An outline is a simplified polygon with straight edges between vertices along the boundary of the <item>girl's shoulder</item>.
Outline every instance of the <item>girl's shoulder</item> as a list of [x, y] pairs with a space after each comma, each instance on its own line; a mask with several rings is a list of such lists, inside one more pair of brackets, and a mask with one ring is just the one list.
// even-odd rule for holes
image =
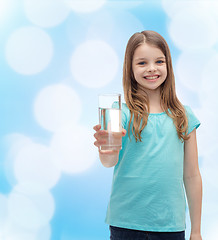
[[122, 108], [124, 111], [128, 111], [130, 109], [126, 106], [128, 105], [124, 102], [122, 104]]
[[187, 117], [191, 115], [195, 115], [194, 114], [190, 106], [188, 105], [183, 105], [184, 108], [186, 112]]
[[186, 105], [183, 105], [185, 109], [187, 118], [188, 118], [188, 134], [195, 128], [197, 129], [200, 125], [201, 124], [199, 120], [192, 110], [190, 106]]
[[195, 118], [196, 117], [191, 107], [187, 105], [183, 105], [184, 109], [185, 109], [186, 115], [188, 119], [193, 118]]
[[187, 111], [191, 110], [191, 107], [187, 105], [183, 105], [183, 106], [185, 109]]
[[124, 101], [122, 104], [122, 111], [125, 115], [129, 116], [130, 115], [130, 111], [126, 103]]

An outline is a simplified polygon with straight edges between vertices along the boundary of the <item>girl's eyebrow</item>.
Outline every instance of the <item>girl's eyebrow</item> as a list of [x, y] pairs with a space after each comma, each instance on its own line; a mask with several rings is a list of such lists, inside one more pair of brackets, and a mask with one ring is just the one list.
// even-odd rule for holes
[[[141, 60], [146, 60], [148, 59], [143, 57], [141, 58], [137, 58], [135, 59], [136, 61]], [[159, 59], [165, 59], [165, 57], [160, 57], [156, 58], [156, 60]]]

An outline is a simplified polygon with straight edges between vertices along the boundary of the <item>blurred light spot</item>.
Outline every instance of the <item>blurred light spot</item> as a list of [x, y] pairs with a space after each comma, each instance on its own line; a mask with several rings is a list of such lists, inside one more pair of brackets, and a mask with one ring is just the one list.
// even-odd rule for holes
[[209, 14], [204, 12], [203, 10], [199, 10], [195, 8], [190, 8], [180, 11], [173, 17], [169, 27], [169, 31], [170, 35], [176, 46], [183, 50], [189, 49], [210, 48], [216, 43], [218, 35], [216, 22]]
[[140, 1], [134, 0], [135, 1], [131, 0], [112, 0], [114, 1], [109, 0], [108, 2], [107, 0], [107, 6], [112, 7], [118, 9], [129, 9], [139, 7], [139, 5], [145, 4], [147, 3], [143, 0], [138, 0]]
[[9, 217], [9, 221], [11, 220], [10, 219], [22, 227], [28, 229], [36, 230], [48, 224], [52, 217], [53, 216], [55, 207], [53, 198], [50, 192], [43, 192], [39, 194], [25, 194], [21, 192], [17, 191], [21, 188], [18, 188], [15, 187], [9, 195], [8, 200]]
[[214, 18], [218, 25], [218, 13], [217, 15], [218, 9], [218, 1], [214, 0], [211, 0], [207, 1], [199, 1], [199, 2], [201, 6], [204, 10], [204, 12], [208, 12], [206, 13], [210, 14], [211, 18], [212, 17]]
[[118, 69], [119, 63], [118, 57], [116, 53], [111, 46], [106, 43], [102, 41], [88, 41], [78, 46], [73, 55], [71, 61], [71, 69], [73, 77], [81, 84], [87, 87], [92, 88], [100, 88], [105, 86], [113, 80], [116, 75]]
[[[183, 85], [183, 79], [181, 80], [177, 75], [175, 71], [176, 79], [176, 93], [179, 99], [183, 105], [191, 105], [189, 104], [193, 102], [193, 95], [189, 93], [191, 92], [189, 91], [187, 91], [187, 89], [185, 85]], [[199, 96], [196, 94], [195, 92], [195, 96]]]
[[57, 85], [52, 85], [45, 88], [41, 90], [36, 98], [34, 106], [34, 112], [36, 119], [41, 126], [46, 129], [52, 131], [56, 131], [60, 128], [65, 125], [71, 124], [75, 124], [79, 119], [81, 114], [82, 108], [80, 99], [77, 93], [71, 88], [65, 85], [61, 84], [55, 84]]
[[7, 203], [8, 201], [6, 196], [2, 194], [0, 194], [0, 229], [2, 229], [8, 213], [8, 203]]
[[[208, 152], [205, 155], [203, 160], [201, 170], [200, 168], [202, 178], [203, 188], [203, 198], [202, 219], [202, 226], [204, 226], [203, 230], [203, 238], [205, 235], [205, 239], [214, 239], [211, 235], [214, 231], [217, 226], [218, 204], [217, 206], [218, 198], [218, 184], [217, 186], [218, 178], [217, 172], [216, 170], [218, 166], [217, 159], [217, 148], [212, 152]], [[210, 219], [210, 221], [207, 220]]]
[[52, 27], [57, 25], [61, 23], [65, 20], [68, 15], [70, 11], [70, 8], [65, 4], [63, 0], [30, 0], [24, 0], [24, 8], [27, 18], [33, 23], [41, 27]]
[[203, 239], [217, 240], [218, 239], [218, 235], [217, 228], [218, 224], [217, 217], [213, 219], [210, 218], [210, 222], [213, 222], [209, 228], [208, 228], [206, 233], [203, 235]]
[[45, 226], [41, 228], [37, 229], [27, 229], [14, 222], [13, 219], [7, 219], [5, 223], [4, 228], [1, 228], [0, 233], [0, 239], [5, 240], [50, 240], [51, 233], [50, 229], [50, 225], [48, 224]]
[[[215, 51], [211, 49], [197, 49], [199, 50], [192, 49], [194, 50], [185, 51], [180, 54], [176, 64], [176, 76], [180, 79], [182, 84], [189, 89], [190, 89], [197, 92], [200, 88], [201, 90], [202, 78], [202, 73], [203, 69], [211, 56], [215, 55]], [[208, 83], [208, 78], [207, 81]]]
[[[142, 22], [134, 15], [127, 11], [119, 9], [119, 11], [102, 11], [98, 13], [94, 16], [90, 22], [90, 26], [87, 33], [87, 38], [92, 39], [101, 39], [107, 42], [112, 46], [116, 47], [117, 51], [121, 54], [123, 60], [124, 55], [127, 42], [131, 35], [137, 32], [142, 32], [145, 28]], [[113, 3], [116, 4], [116, 2]]]
[[[213, 194], [214, 194], [212, 198], [211, 199], [218, 201], [218, 183], [217, 185], [218, 179], [217, 170], [218, 166], [217, 155], [218, 151], [214, 147], [214, 150], [209, 152], [204, 156], [201, 168], [202, 179], [203, 177], [205, 180], [205, 185], [207, 184], [211, 186], [214, 190]], [[218, 205], [216, 209], [218, 210]], [[209, 196], [208, 194], [207, 196]], [[211, 177], [208, 177], [209, 176]]]
[[6, 144], [7, 144], [11, 151], [10, 150], [9, 154], [14, 156], [13, 154], [18, 152], [20, 149], [21, 148], [27, 144], [33, 143], [32, 142], [32, 140], [28, 137], [22, 134], [18, 133], [13, 133], [6, 135], [4, 139]]
[[51, 227], [49, 223], [48, 225], [47, 225], [39, 230], [37, 234], [36, 240], [51, 240]]
[[71, 7], [73, 11], [84, 13], [95, 11], [102, 7], [105, 4], [106, 0], [75, 0], [65, 0], [66, 4], [70, 6]]
[[[161, 0], [162, 6], [164, 11], [166, 12], [168, 16], [172, 18], [176, 16], [177, 15], [179, 11], [185, 10], [191, 8], [202, 9], [202, 2], [204, 1], [192, 1], [174, 0]], [[207, 3], [208, 5], [208, 2]]]
[[30, 233], [31, 234], [27, 233], [23, 232], [24, 233], [13, 233], [3, 234], [3, 238], [0, 239], [9, 240], [22, 240], [20, 239], [25, 240], [36, 240], [35, 235]]
[[30, 195], [39, 195], [47, 191], [48, 191], [47, 187], [46, 187], [40, 183], [32, 182], [26, 182], [22, 181], [24, 182], [18, 182], [18, 184], [16, 186], [16, 191], [23, 194]]
[[[93, 39], [102, 39], [106, 41], [110, 41], [112, 39], [113, 35], [114, 28], [116, 27], [116, 23], [118, 23], [113, 15], [108, 11], [100, 11], [100, 12], [95, 14], [91, 20], [89, 26], [87, 33], [88, 38]], [[108, 27], [105, 27], [106, 26]]]
[[40, 72], [46, 68], [50, 61], [52, 57], [53, 53], [53, 44], [50, 38], [47, 33], [40, 29], [35, 27], [23, 27], [14, 31], [9, 38], [6, 47], [6, 57], [9, 65], [16, 71], [21, 74], [28, 75], [35, 74]]
[[93, 143], [94, 143], [94, 138], [92, 133], [89, 128], [78, 126], [71, 127], [72, 125], [68, 127], [67, 126], [58, 132], [55, 133], [52, 139], [51, 144], [51, 149], [54, 154], [54, 157], [57, 165], [64, 171], [68, 173], [76, 173], [84, 171], [88, 169], [93, 165], [97, 158], [97, 153], [96, 148]]
[[200, 98], [202, 105], [204, 105], [212, 110], [217, 107], [218, 103], [217, 94], [218, 85], [217, 76], [218, 56], [218, 54], [216, 54], [207, 59], [207, 63], [205, 65], [203, 69], [202, 78], [202, 85], [200, 93]]
[[52, 188], [56, 184], [60, 177], [60, 172], [57, 168], [53, 163], [52, 156], [48, 148], [44, 146], [39, 144], [32, 143], [24, 146], [20, 150], [17, 154], [14, 164], [14, 173], [16, 178], [18, 182], [26, 182], [39, 184], [43, 186], [43, 188], [48, 189]]
[[205, 157], [216, 149], [217, 149], [218, 135], [213, 133], [218, 132], [218, 126], [217, 124], [218, 120], [218, 116], [214, 109], [213, 109], [206, 106], [198, 110], [194, 109], [194, 112], [196, 116], [197, 116], [201, 123], [201, 125], [197, 131], [198, 144], [198, 148], [199, 156], [203, 156], [205, 159]]
[[0, 21], [4, 19], [7, 15], [9, 11], [9, 9], [12, 5], [12, 0], [0, 0]]
[[12, 186], [16, 184], [17, 182], [17, 181], [14, 175], [14, 161], [19, 151], [24, 147], [30, 144], [32, 144], [32, 140], [28, 137], [18, 133], [11, 133], [13, 134], [9, 134], [4, 137], [4, 143], [8, 150], [7, 155], [5, 159], [4, 165], [5, 173], [7, 180], [11, 185]]

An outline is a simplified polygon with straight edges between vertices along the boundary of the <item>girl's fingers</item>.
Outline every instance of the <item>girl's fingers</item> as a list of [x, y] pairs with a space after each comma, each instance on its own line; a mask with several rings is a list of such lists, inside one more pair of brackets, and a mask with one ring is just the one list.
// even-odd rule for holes
[[104, 130], [98, 130], [94, 135], [94, 137], [98, 140], [100, 138], [107, 138], [108, 136], [108, 131]]
[[95, 140], [94, 145], [97, 147], [99, 147], [107, 143], [106, 142], [105, 140], [98, 141], [100, 140], [96, 141]]
[[100, 147], [99, 142], [97, 141], [95, 141], [94, 144], [96, 147]]
[[101, 126], [101, 124], [97, 124], [99, 125], [96, 125], [92, 128], [96, 131], [100, 130]]

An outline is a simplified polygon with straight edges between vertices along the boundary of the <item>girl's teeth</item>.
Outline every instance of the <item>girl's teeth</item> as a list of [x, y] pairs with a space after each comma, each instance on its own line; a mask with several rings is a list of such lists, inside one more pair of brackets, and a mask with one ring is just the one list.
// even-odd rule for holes
[[159, 77], [157, 76], [153, 76], [155, 77], [144, 77], [147, 79], [155, 79]]

